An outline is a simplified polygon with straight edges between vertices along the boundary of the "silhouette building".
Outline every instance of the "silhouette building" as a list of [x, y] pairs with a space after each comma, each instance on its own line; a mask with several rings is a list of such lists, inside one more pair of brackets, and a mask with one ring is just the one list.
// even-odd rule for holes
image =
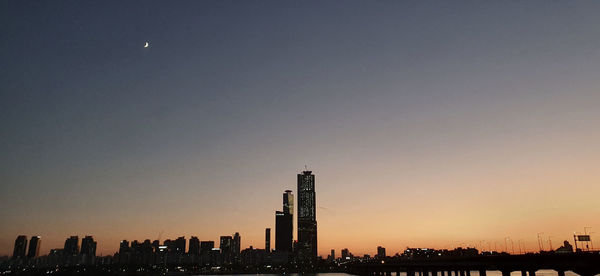
[[347, 248], [345, 248], [341, 250], [341, 256], [342, 260], [349, 260], [351, 258], [351, 254]]
[[212, 252], [215, 245], [214, 241], [201, 241], [200, 244], [200, 249], [201, 263], [204, 265], [210, 264], [214, 262], [216, 258], [213, 258]]
[[188, 253], [191, 255], [198, 256], [200, 255], [200, 242], [198, 238], [194, 236], [193, 236], [190, 238], [189, 245]]
[[241, 249], [241, 237], [239, 233], [237, 231], [233, 236], [232, 244], [234, 261], [236, 262], [240, 261], [239, 260]]
[[233, 250], [232, 245], [233, 241], [232, 236], [221, 236], [220, 239], [220, 249], [223, 263], [228, 264], [230, 264], [232, 260]]
[[294, 206], [293, 201], [293, 195], [291, 190], [286, 190], [283, 195], [283, 211], [284, 213], [293, 215]]
[[380, 246], [378, 246], [377, 249], [377, 253], [376, 257], [379, 258], [385, 258], [386, 256], [386, 249], [384, 247]]
[[214, 247], [214, 241], [201, 241], [200, 244], [200, 252], [201, 254], [206, 253], [210, 253], [210, 252]]
[[276, 211], [275, 244], [275, 250], [282, 252], [292, 252], [293, 234], [293, 212], [294, 208], [293, 201], [293, 195], [291, 190], [286, 190], [283, 195], [283, 211]]
[[95, 242], [92, 236], [85, 236], [82, 240], [81, 249], [80, 253], [83, 255], [91, 256], [95, 256], [96, 252], [97, 242]]
[[275, 218], [276, 218], [275, 229], [275, 250], [279, 252], [292, 252], [293, 232], [293, 227], [292, 223], [293, 219], [291, 214], [287, 214], [280, 211], [276, 211]]
[[128, 252], [129, 250], [129, 241], [127, 240], [122, 240], [120, 243], [119, 249], [119, 253], [122, 254], [124, 254]]
[[78, 236], [72, 236], [68, 238], [67, 238], [64, 245], [64, 254], [73, 256], [74, 255], [78, 255], [79, 253], [79, 241]]
[[317, 257], [317, 232], [316, 209], [315, 180], [315, 175], [310, 171], [304, 171], [296, 176], [298, 176], [297, 182], [298, 202], [298, 257], [300, 262], [315, 261]]
[[276, 251], [283, 252], [292, 252], [293, 234], [293, 195], [291, 190], [286, 190], [283, 195], [283, 211], [276, 211], [275, 236], [275, 247]]
[[265, 250], [267, 253], [271, 252], [271, 242], [270, 244], [271, 238], [271, 228], [266, 228], [265, 231]]
[[176, 253], [180, 254], [184, 254], [185, 252], [186, 245], [186, 241], [185, 237], [181, 236], [183, 237], [178, 237], [174, 242], [174, 248]]
[[15, 259], [24, 258], [26, 253], [27, 245], [27, 236], [21, 235], [16, 238], [14, 246], [13, 254], [13, 258]]
[[86, 236], [82, 239], [80, 255], [82, 255], [85, 264], [92, 264], [94, 261], [96, 254], [97, 242], [95, 241], [94, 240], [92, 236]]
[[27, 258], [36, 258], [39, 256], [39, 252], [41, 244], [41, 237], [39, 236], [32, 236], [29, 243], [29, 248], [27, 254]]

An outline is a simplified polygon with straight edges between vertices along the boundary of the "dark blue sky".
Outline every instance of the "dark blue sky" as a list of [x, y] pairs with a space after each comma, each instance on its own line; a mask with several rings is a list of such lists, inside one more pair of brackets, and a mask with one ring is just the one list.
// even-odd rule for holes
[[[488, 202], [499, 196], [520, 202], [538, 198], [537, 191], [551, 186], [553, 196], [572, 192], [565, 182], [598, 192], [599, 173], [585, 169], [599, 159], [600, 18], [600, 2], [518, 1], [175, 1], [2, 1], [0, 5], [0, 220], [0, 253], [7, 253], [16, 234], [42, 234], [46, 251], [70, 234], [96, 234], [105, 253], [113, 252], [119, 238], [145, 239], [163, 230], [170, 235], [205, 235], [206, 239], [240, 230], [245, 236], [244, 244], [260, 244], [262, 229], [272, 225], [272, 212], [280, 207], [281, 191], [295, 187], [295, 175], [307, 165], [316, 172], [319, 204], [332, 211], [320, 213], [323, 253], [338, 245], [362, 250], [376, 246], [363, 232], [349, 232], [345, 238], [332, 235], [358, 218], [370, 219], [382, 229], [393, 229], [387, 213], [397, 202], [443, 202], [449, 193], [459, 200]], [[446, 212], [465, 213], [465, 222], [500, 216], [508, 226], [515, 220], [526, 219], [548, 203], [545, 198], [518, 208], [529, 210], [520, 217], [511, 216], [506, 209], [491, 209], [486, 213], [469, 213], [467, 205]], [[578, 197], [579, 203], [564, 201], [552, 208], [598, 214], [597, 194]], [[442, 241], [476, 236], [503, 239], [512, 228], [484, 235], [496, 227], [490, 220], [489, 229], [441, 237], [431, 245], [443, 246]], [[421, 214], [414, 214], [415, 229], [405, 228], [407, 239], [418, 240], [430, 234], [419, 227]], [[402, 248], [409, 241], [389, 239], [389, 248]], [[557, 236], [571, 234], [551, 224]], [[356, 245], [342, 245], [342, 238], [357, 240]], [[533, 220], [530, 232], [540, 232]], [[382, 232], [371, 236], [393, 236]]]

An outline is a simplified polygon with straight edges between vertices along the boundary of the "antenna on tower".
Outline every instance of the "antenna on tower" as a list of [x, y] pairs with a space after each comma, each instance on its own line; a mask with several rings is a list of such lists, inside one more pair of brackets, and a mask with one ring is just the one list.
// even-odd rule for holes
[[305, 171], [308, 171], [307, 166], [306, 164], [305, 167]]

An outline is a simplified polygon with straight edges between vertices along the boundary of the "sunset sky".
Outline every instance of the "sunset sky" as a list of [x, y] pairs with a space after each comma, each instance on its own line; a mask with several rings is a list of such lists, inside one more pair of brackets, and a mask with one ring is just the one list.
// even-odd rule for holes
[[197, 236], [202, 240], [218, 240], [220, 235], [242, 234], [242, 247], [264, 247], [264, 228], [275, 228], [275, 211], [282, 209], [282, 192], [288, 188], [296, 193], [296, 175], [307, 166], [316, 176], [318, 247], [321, 256], [348, 247], [354, 254], [374, 254], [378, 244], [386, 247], [389, 255], [410, 247], [452, 248], [462, 246], [503, 250], [506, 238], [537, 251], [540, 232], [547, 250], [549, 237], [554, 247], [590, 226], [593, 241], [600, 233], [600, 2], [584, 1], [34, 1], [0, 1], [0, 255], [11, 255], [16, 235], [42, 235], [42, 256], [53, 248], [63, 248], [65, 237], [92, 235], [98, 242], [98, 255], [114, 254], [121, 239], [138, 240]]

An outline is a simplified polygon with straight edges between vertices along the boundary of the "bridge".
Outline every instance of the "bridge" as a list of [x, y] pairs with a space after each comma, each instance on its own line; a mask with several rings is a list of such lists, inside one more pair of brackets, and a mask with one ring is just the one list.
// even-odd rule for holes
[[521, 272], [521, 276], [535, 276], [537, 270], [556, 270], [559, 276], [564, 276], [566, 271], [571, 271], [583, 276], [592, 276], [600, 273], [600, 253], [579, 252], [567, 254], [541, 254], [507, 255], [485, 256], [481, 255], [469, 257], [449, 257], [406, 259], [396, 259], [390, 258], [384, 261], [357, 263], [349, 266], [349, 273], [368, 276], [381, 275], [399, 275], [404, 272], [409, 276], [471, 276], [472, 271], [478, 272], [480, 276], [486, 276], [486, 271], [501, 271], [503, 276], [510, 276], [510, 272]]

